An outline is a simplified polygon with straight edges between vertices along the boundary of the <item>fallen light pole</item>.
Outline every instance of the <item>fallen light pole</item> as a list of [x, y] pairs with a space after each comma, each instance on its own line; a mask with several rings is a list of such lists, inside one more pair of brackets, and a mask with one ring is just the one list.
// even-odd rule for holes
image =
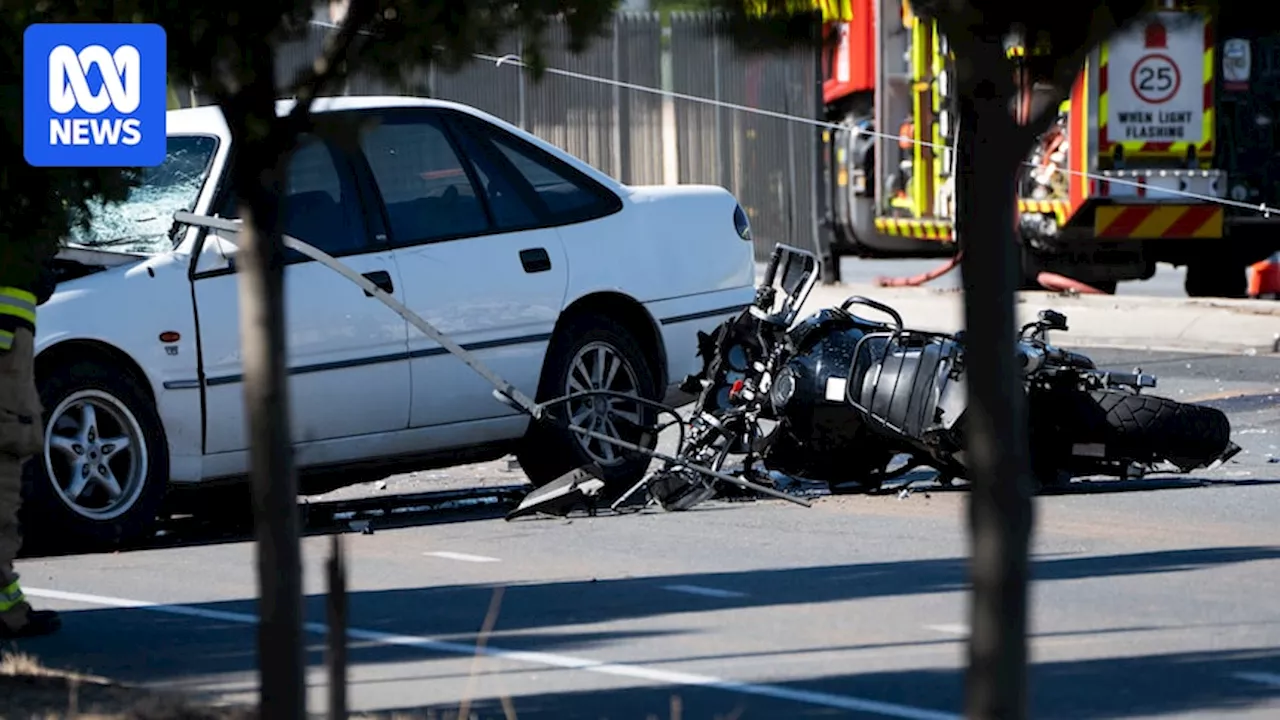
[[[346, 278], [370, 296], [374, 297], [493, 385], [495, 399], [530, 416], [534, 422], [547, 422], [548, 409], [582, 397], [619, 394], [604, 390], [584, 391], [538, 403], [493, 371], [471, 353], [371, 281], [337, 259], [307, 243], [288, 235], [281, 235], [283, 244]], [[729, 483], [740, 488], [807, 507], [812, 505], [806, 500], [716, 469], [693, 463], [681, 458], [619, 439], [570, 423], [565, 424], [570, 431], [663, 461], [671, 468], [691, 471], [701, 476]], [[186, 212], [176, 212], [173, 217], [178, 224], [228, 233], [240, 233], [241, 221]], [[654, 401], [636, 396], [626, 396], [631, 400], [675, 415], [674, 410]], [[628, 495], [648, 484], [651, 474], [630, 490]], [[582, 470], [578, 469], [561, 479], [566, 479]], [[202, 246], [198, 244], [195, 253], [202, 252]], [[612, 507], [617, 509], [622, 499]]]

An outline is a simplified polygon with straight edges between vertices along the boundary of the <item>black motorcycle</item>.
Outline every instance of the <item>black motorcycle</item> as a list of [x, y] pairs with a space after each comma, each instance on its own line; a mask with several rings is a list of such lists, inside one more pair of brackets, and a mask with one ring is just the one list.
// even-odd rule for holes
[[[944, 483], [965, 478], [966, 373], [964, 335], [909, 330], [895, 309], [865, 297], [854, 297], [795, 322], [820, 270], [814, 255], [782, 244], [774, 251], [753, 305], [698, 341], [703, 370], [685, 380], [684, 388], [698, 395], [679, 456], [693, 466], [724, 472], [731, 457], [742, 456], [741, 474], [765, 486], [807, 481], [870, 490], [919, 467], [933, 468]], [[1042, 487], [1059, 485], [1081, 476], [1136, 477], [1165, 463], [1184, 473], [1225, 461], [1241, 450], [1230, 439], [1230, 422], [1220, 410], [1143, 393], [1156, 385], [1155, 377], [1141, 372], [1119, 373], [1100, 370], [1089, 357], [1050, 345], [1048, 332], [1068, 330], [1066, 316], [1046, 309], [1020, 332], [1017, 345], [1030, 424], [1030, 445], [1034, 475]], [[720, 492], [703, 472], [667, 466], [648, 481], [649, 492], [667, 509], [685, 509]], [[878, 321], [854, 313], [861, 307], [888, 316]], [[889, 470], [902, 455], [908, 462]]]

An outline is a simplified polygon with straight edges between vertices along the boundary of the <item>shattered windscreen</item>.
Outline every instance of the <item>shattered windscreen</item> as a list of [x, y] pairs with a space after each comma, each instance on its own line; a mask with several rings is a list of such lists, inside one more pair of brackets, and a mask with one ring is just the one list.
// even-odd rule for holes
[[168, 138], [166, 159], [158, 166], [144, 169], [141, 183], [131, 191], [127, 199], [118, 203], [91, 203], [92, 219], [88, 229], [73, 228], [68, 241], [73, 244], [130, 253], [153, 254], [170, 251], [173, 247], [170, 235], [174, 213], [193, 210], [201, 189], [207, 177], [218, 142], [214, 136], [173, 136]]

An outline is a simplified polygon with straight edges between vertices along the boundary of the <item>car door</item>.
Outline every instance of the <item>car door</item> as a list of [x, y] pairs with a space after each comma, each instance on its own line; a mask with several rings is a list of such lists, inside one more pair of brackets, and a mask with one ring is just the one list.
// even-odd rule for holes
[[[293, 440], [300, 444], [406, 429], [408, 424], [410, 375], [408, 363], [407, 324], [400, 316], [341, 275], [287, 248], [284, 278], [287, 359]], [[403, 286], [391, 249], [386, 247], [379, 224], [370, 225], [350, 158], [326, 141], [304, 136], [290, 162], [284, 211], [284, 232], [326, 252], [377, 283], [403, 303]], [[194, 280], [206, 390], [206, 454], [248, 449], [243, 402], [238, 279], [233, 267], [201, 257], [201, 265], [214, 268], [197, 273]], [[324, 460], [350, 459], [360, 453], [345, 451]], [[225, 207], [223, 217], [238, 217], [234, 207]]]
[[[487, 366], [528, 394], [536, 391], [541, 362], [564, 300], [568, 279], [565, 255], [557, 230], [545, 226], [517, 185], [466, 151], [474, 142], [457, 131], [436, 108], [384, 110], [380, 122], [362, 132], [360, 144], [386, 218], [389, 237], [402, 273], [406, 305], [457, 342], [474, 351]], [[411, 327], [408, 340], [412, 382], [411, 427], [423, 427], [501, 417], [515, 412], [492, 397], [493, 386], [436, 343]]]

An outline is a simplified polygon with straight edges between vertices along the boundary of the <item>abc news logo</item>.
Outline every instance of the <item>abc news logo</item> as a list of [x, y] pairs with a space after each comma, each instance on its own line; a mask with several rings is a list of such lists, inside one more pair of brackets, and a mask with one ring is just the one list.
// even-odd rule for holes
[[[92, 115], [99, 115], [109, 109], [124, 116], [134, 113], [141, 104], [140, 52], [133, 45], [120, 45], [113, 54], [101, 45], [90, 45], [78, 52], [66, 44], [54, 48], [49, 54], [48, 103], [54, 113], [65, 116], [77, 109]], [[136, 118], [111, 117], [54, 118], [49, 119], [50, 145], [136, 145], [142, 140], [141, 121]], [[87, 71], [96, 66], [102, 78], [100, 89], [96, 93], [90, 90]]]
[[70, 23], [43, 23], [27, 26], [23, 36], [23, 83], [24, 155], [29, 164], [42, 167], [154, 167], [162, 163], [167, 153], [167, 39], [163, 28], [155, 24], [133, 23], [84, 24]]

